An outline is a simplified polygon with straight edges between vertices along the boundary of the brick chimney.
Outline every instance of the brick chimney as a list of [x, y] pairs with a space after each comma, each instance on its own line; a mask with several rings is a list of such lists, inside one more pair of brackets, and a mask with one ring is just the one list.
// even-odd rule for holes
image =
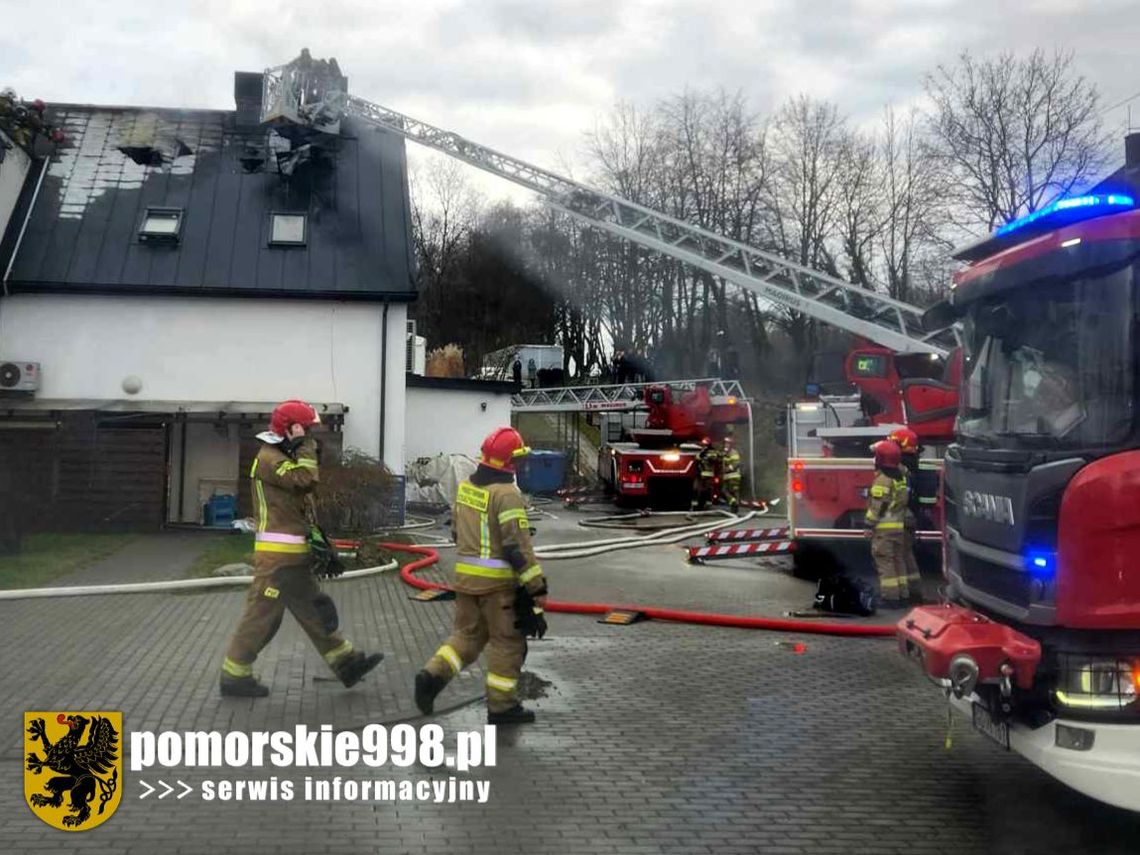
[[1132, 168], [1140, 167], [1140, 131], [1128, 133], [1125, 138], [1125, 166]]
[[255, 72], [245, 72], [237, 71], [234, 76], [234, 95], [236, 111], [236, 124], [240, 127], [246, 127], [255, 126], [260, 123], [260, 117], [262, 102], [263, 73]]

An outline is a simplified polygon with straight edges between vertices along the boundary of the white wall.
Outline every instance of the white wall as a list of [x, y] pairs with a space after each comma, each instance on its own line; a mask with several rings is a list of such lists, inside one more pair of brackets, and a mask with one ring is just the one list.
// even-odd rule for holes
[[[24, 183], [31, 161], [27, 154], [19, 147], [13, 144], [6, 150], [4, 159], [0, 166], [0, 239], [4, 237], [5, 228], [8, 223]], [[0, 140], [11, 142], [9, 138], [0, 131]], [[23, 223], [19, 222], [13, 224], [13, 229], [17, 232]], [[6, 272], [0, 268], [0, 278]]]
[[[380, 304], [265, 299], [50, 295], [16, 295], [0, 300], [0, 358], [39, 361], [42, 365], [40, 399], [148, 400], [182, 402], [274, 402], [294, 397], [316, 402], [341, 402], [349, 407], [344, 426], [344, 443], [375, 455], [380, 447], [381, 340], [383, 308]], [[402, 473], [405, 305], [392, 305], [389, 310], [385, 459], [392, 468]], [[133, 397], [122, 390], [122, 380], [130, 374], [142, 379], [142, 389]]]
[[[497, 427], [510, 426], [511, 395], [477, 391], [463, 391], [410, 387], [406, 391], [407, 403], [406, 414], [405, 462], [411, 462], [420, 457], [432, 457], [439, 454], [460, 453], [475, 457], [485, 436]], [[486, 403], [486, 411], [480, 406]]]

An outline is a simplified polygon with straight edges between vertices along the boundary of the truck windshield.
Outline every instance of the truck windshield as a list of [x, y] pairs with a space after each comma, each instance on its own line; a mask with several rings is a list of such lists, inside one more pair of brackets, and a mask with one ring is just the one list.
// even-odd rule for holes
[[1133, 353], [1134, 265], [1111, 272], [1020, 287], [981, 299], [967, 311], [964, 326], [967, 363], [958, 428], [961, 438], [990, 446], [1080, 448], [1111, 446], [1124, 440], [1131, 432], [1134, 402]]

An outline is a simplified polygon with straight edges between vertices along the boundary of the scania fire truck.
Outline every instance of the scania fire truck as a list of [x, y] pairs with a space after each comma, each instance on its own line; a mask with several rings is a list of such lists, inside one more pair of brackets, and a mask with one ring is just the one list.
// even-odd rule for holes
[[945, 456], [945, 566], [950, 604], [915, 608], [897, 626], [902, 653], [916, 659], [973, 726], [1006, 749], [1016, 751], [1061, 781], [1092, 797], [1140, 812], [1140, 487], [1140, 212], [1134, 203], [1140, 190], [1140, 133], [1126, 140], [1126, 166], [1085, 195], [1062, 200], [998, 229], [991, 237], [959, 253], [967, 266], [954, 277], [950, 297], [927, 313], [928, 324], [962, 323], [965, 360], [957, 433]]

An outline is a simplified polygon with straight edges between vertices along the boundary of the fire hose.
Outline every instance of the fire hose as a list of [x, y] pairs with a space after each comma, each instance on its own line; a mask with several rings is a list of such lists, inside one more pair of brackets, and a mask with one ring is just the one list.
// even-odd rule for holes
[[[249, 575], [173, 580], [139, 583], [129, 583], [0, 590], [0, 601], [50, 597], [87, 596], [91, 595], [155, 593], [206, 590], [249, 585], [255, 578]], [[394, 560], [382, 565], [348, 571], [330, 581], [358, 579], [390, 571], [398, 567], [398, 562]]]
[[[650, 619], [727, 627], [863, 637], [887, 637], [896, 635], [894, 626], [834, 623], [817, 620], [776, 618], [703, 612], [638, 605], [623, 605], [547, 600], [546, 611], [582, 614], [603, 614], [617, 610], [637, 611]], [[249, 585], [252, 576], [231, 577], [173, 580], [154, 582], [0, 590], [0, 601], [49, 597], [170, 592], [206, 590]], [[650, 545], [666, 545], [708, 532], [723, 525], [726, 520], [722, 517], [715, 522], [667, 529], [651, 535], [615, 538], [579, 543], [555, 544], [536, 549], [536, 554], [540, 559], [551, 560], [590, 557], [608, 552]], [[407, 584], [418, 589], [450, 590], [449, 586], [420, 579], [413, 574], [439, 562], [439, 548], [455, 545], [451, 543], [430, 546], [383, 542], [378, 545], [392, 551], [424, 556], [408, 564], [400, 570], [401, 579]], [[396, 569], [398, 562], [394, 560], [379, 566], [348, 571], [333, 581], [363, 578]], [[741, 523], [757, 514], [753, 512], [740, 517], [729, 517]]]
[[539, 559], [556, 560], [590, 557], [614, 551], [635, 548], [648, 545], [665, 545], [703, 534], [723, 526], [727, 520], [743, 521], [755, 516], [754, 512], [737, 518], [728, 513], [713, 522], [665, 529], [653, 534], [642, 536], [629, 536], [588, 541], [584, 543], [552, 544], [536, 548], [535, 553]]
[[[547, 600], [545, 611], [581, 614], [603, 614], [617, 610], [639, 611], [649, 619], [726, 627], [847, 636], [872, 637], [894, 637], [895, 625], [876, 625], [829, 623], [813, 620], [799, 620], [702, 612], [637, 605], [623, 605]], [[400, 571], [400, 577], [407, 584], [421, 590], [452, 590], [446, 585], [421, 579], [414, 574], [439, 562], [438, 551], [429, 547], [390, 543], [381, 543], [382, 548], [424, 556], [405, 565]]]

